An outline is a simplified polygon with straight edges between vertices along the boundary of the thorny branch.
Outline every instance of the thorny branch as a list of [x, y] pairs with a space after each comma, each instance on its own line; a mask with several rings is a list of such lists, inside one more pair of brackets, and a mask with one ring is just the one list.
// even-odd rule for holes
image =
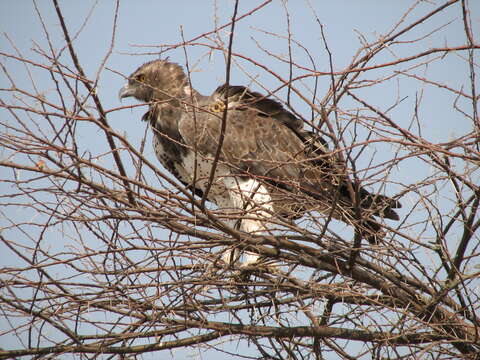
[[[118, 2], [112, 15], [112, 36], [95, 78], [89, 80], [58, 1], [52, 0], [69, 55], [60, 57], [39, 12], [49, 47], [36, 49], [42, 60], [22, 54], [12, 43], [13, 51], [0, 51], [0, 58], [23, 65], [32, 85], [25, 86], [5, 61], [0, 66], [10, 86], [0, 89], [1, 128], [1, 248], [6, 260], [0, 272], [0, 306], [3, 325], [0, 338], [15, 339], [17, 345], [0, 349], [0, 359], [19, 357], [50, 358], [56, 354], [110, 354], [119, 358], [179, 348], [242, 353], [243, 345], [254, 348], [258, 357], [279, 359], [321, 357], [335, 354], [339, 358], [394, 358], [419, 357], [472, 359], [480, 352], [479, 293], [479, 208], [480, 198], [476, 59], [479, 46], [475, 41], [468, 1], [449, 1], [404, 25], [416, 2], [387, 33], [369, 44], [365, 37], [350, 63], [341, 69], [320, 17], [311, 11], [330, 61], [315, 65], [315, 53], [296, 39], [294, 16], [285, 4], [287, 36], [265, 32], [261, 34], [285, 40], [285, 52], [279, 54], [256, 38], [258, 50], [280, 64], [288, 64], [289, 74], [282, 74], [248, 54], [231, 50], [236, 24], [273, 5], [269, 0], [238, 15], [237, 0], [230, 22], [178, 44], [160, 45], [162, 54], [179, 47], [203, 47], [210, 53], [227, 53], [226, 75], [241, 68], [256, 84], [281, 101], [281, 89], [288, 88], [288, 106], [300, 117], [303, 105], [312, 116], [305, 125], [330, 139], [329, 154], [312, 156], [312, 161], [326, 156], [341, 160], [350, 176], [383, 191], [389, 188], [404, 205], [400, 222], [383, 224], [387, 237], [380, 245], [366, 245], [329, 217], [313, 211], [294, 223], [273, 216], [269, 234], [258, 236], [244, 233], [227, 224], [251, 214], [224, 213], [193, 196], [150, 158], [137, 141], [121, 134], [121, 126], [113, 128], [108, 123], [138, 105], [108, 108], [96, 87], [114, 49], [119, 17]], [[404, 79], [452, 96], [450, 116], [459, 116], [471, 126], [465, 131], [450, 123], [452, 136], [438, 141], [427, 134], [430, 122], [419, 109], [426, 101], [421, 89], [409, 113], [410, 124], [396, 112], [412, 94], [399, 85], [388, 106], [367, 94], [393, 81], [401, 84]], [[454, 46], [429, 46], [434, 30], [409, 42], [398, 39], [454, 6], [458, 6], [465, 42]], [[433, 65], [448, 68], [445, 54], [465, 54], [465, 89], [416, 70]], [[220, 260], [225, 248], [253, 251], [266, 258], [265, 263], [243, 268]], [[277, 87], [268, 86], [246, 69], [245, 64], [276, 79]], [[421, 46], [407, 56], [379, 57], [387, 50], [394, 53], [415, 43]], [[210, 39], [212, 34], [221, 38], [229, 27], [228, 44]], [[99, 132], [105, 135], [92, 146], [87, 136]], [[307, 55], [310, 66], [296, 60], [297, 51]], [[35, 79], [33, 72], [49, 75], [46, 84]], [[294, 200], [300, 204], [310, 200], [299, 195]], [[322, 76], [330, 80], [322, 93]], [[226, 126], [226, 109], [221, 123]], [[130, 69], [114, 69], [121, 74]]]

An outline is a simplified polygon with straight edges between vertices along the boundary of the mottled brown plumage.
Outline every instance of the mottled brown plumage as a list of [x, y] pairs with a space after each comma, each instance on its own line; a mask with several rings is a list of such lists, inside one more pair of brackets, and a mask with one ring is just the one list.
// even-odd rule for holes
[[[295, 218], [302, 215], [303, 211], [316, 210], [355, 226], [360, 229], [369, 241], [376, 242], [382, 234], [380, 225], [373, 219], [373, 215], [394, 219], [399, 219], [394, 209], [401, 206], [397, 201], [381, 195], [373, 195], [364, 189], [354, 186], [333, 157], [328, 154], [324, 142], [302, 128], [303, 122], [285, 109], [280, 103], [240, 86], [221, 86], [210, 96], [203, 96], [189, 87], [188, 80], [180, 66], [163, 60], [157, 60], [143, 65], [129, 77], [129, 83], [120, 90], [120, 98], [132, 96], [141, 101], [152, 103], [144, 119], [150, 122], [155, 134], [154, 140], [156, 153], [162, 164], [186, 185], [192, 187], [200, 196], [206, 189], [213, 161], [219, 145], [225, 102], [225, 95], [228, 91], [228, 109], [222, 146], [213, 184], [207, 198], [222, 208], [249, 209], [258, 216], [258, 220], [242, 221], [244, 231], [266, 231], [265, 221], [275, 214]], [[360, 206], [361, 219], [357, 219], [356, 202]], [[354, 202], [355, 192], [359, 201]]]

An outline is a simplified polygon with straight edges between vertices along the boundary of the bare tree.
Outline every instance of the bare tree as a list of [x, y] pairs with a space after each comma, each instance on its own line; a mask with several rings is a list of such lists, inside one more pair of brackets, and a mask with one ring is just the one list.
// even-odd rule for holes
[[[221, 352], [224, 356], [271, 359], [342, 358], [453, 358], [476, 358], [480, 352], [479, 293], [480, 160], [477, 80], [478, 54], [467, 1], [447, 1], [417, 19], [406, 21], [407, 13], [386, 33], [358, 48], [350, 64], [340, 71], [336, 70], [321, 21], [312, 10], [327, 55], [323, 72], [295, 61], [291, 51], [283, 57], [265, 49], [265, 53], [290, 66], [290, 74], [279, 74], [258, 61], [235, 51], [222, 31], [234, 30], [235, 23], [252, 17], [270, 1], [233, 16], [230, 22], [182, 43], [161, 47], [156, 53], [165, 56], [174, 48], [203, 47], [207, 53], [220, 53], [233, 62], [231, 72], [247, 63], [277, 79], [279, 87], [263, 89], [273, 96], [287, 88], [286, 107], [294, 96], [311, 109], [312, 118], [304, 119], [306, 127], [326, 138], [332, 155], [345, 162], [350, 177], [360, 184], [394, 194], [404, 205], [401, 222], [384, 224], [385, 240], [379, 245], [364, 244], [352, 230], [317, 212], [308, 213], [301, 221], [276, 223], [273, 234], [258, 236], [247, 234], [225, 223], [225, 216], [193, 195], [191, 191], [176, 182], [145, 150], [145, 142], [135, 142], [110, 125], [110, 120], [142, 104], [107, 108], [97, 85], [105, 72], [112, 71], [123, 77], [143, 60], [136, 56], [131, 69], [105, 69], [114, 44], [113, 40], [98, 73], [90, 77], [85, 72], [70, 28], [57, 1], [53, 1], [65, 47], [56, 49], [50, 39], [50, 29], [45, 25], [45, 47], [35, 46], [41, 61], [18, 52], [2, 52], [1, 68], [9, 83], [1, 88], [1, 147], [2, 252], [1, 293], [2, 338], [16, 341], [0, 350], [0, 358], [50, 358], [73, 352], [80, 358], [132, 358], [185, 348], [197, 354]], [[420, 87], [429, 86], [450, 97], [453, 118], [448, 126], [457, 133], [448, 141], [436, 142], [423, 135], [434, 120], [420, 110], [423, 103], [433, 100], [419, 92], [407, 126], [394, 115], [404, 99], [392, 93], [389, 106], [380, 105], [368, 95], [386, 83], [406, 78], [414, 79]], [[454, 6], [464, 27], [463, 43], [430, 49], [424, 44], [435, 32], [423, 32], [419, 25]], [[443, 67], [451, 54], [456, 54], [465, 68], [465, 88], [455, 88], [414, 71], [429, 66]], [[225, 247], [256, 252], [275, 265], [258, 265], [242, 269], [236, 264], [223, 264], [220, 257]], [[399, 47], [412, 49], [410, 56], [384, 61], [384, 53], [395, 53]], [[302, 47], [290, 32], [283, 38], [289, 49]], [[330, 83], [327, 93], [320, 93], [316, 87], [317, 80]], [[7, 62], [25, 66], [22, 75], [10, 69]], [[455, 124], [457, 117], [470, 125], [465, 133]], [[186, 70], [192, 65], [187, 55], [184, 62]], [[95, 147], [86, 139], [94, 133]], [[114, 13], [113, 36], [118, 31]], [[403, 41], [407, 33], [413, 40]]]

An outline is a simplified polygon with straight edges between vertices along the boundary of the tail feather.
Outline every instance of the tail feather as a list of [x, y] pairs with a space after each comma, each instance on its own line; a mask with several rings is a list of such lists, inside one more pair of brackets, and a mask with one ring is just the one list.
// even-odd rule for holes
[[[399, 220], [399, 216], [393, 209], [401, 208], [401, 204], [396, 200], [380, 194], [372, 194], [364, 188], [355, 186], [352, 182], [353, 189], [358, 189], [358, 194], [360, 202], [360, 208], [375, 216], [395, 220]], [[335, 157], [325, 158], [321, 157], [312, 159], [311, 163], [313, 164], [324, 173], [331, 173], [335, 181], [341, 184], [339, 189], [341, 197], [346, 203], [354, 204], [349, 187], [345, 182], [349, 182], [348, 178], [337, 175], [333, 175], [342, 167], [337, 166]], [[328, 154], [328, 145], [325, 140], [312, 131], [296, 131], [298, 137], [303, 141], [306, 147], [304, 152], [309, 156], [323, 156]]]
[[369, 219], [365, 221], [361, 222], [359, 227], [363, 237], [370, 243], [373, 244], [377, 244], [381, 242], [385, 235], [385, 233], [382, 229], [381, 225], [374, 220]]
[[[396, 200], [383, 195], [376, 194], [372, 194], [363, 188], [360, 188], [358, 192], [360, 197], [361, 217], [360, 219], [357, 218], [353, 202], [346, 186], [340, 187], [340, 198], [337, 199], [338, 203], [331, 205], [339, 208], [333, 212], [334, 217], [355, 226], [361, 233], [364, 238], [373, 244], [377, 244], [382, 240], [385, 235], [381, 225], [371, 217], [371, 215], [394, 220], [399, 220], [399, 215], [392, 209], [400, 208], [401, 204]], [[325, 201], [331, 198], [332, 194], [323, 194], [318, 191], [319, 187], [313, 186], [307, 183], [302, 183], [300, 186], [301, 191], [306, 194], [321, 201]]]
[[399, 216], [393, 209], [401, 208], [401, 203], [396, 200], [383, 195], [377, 194], [372, 194], [363, 188], [360, 188], [359, 191], [360, 201], [360, 205], [362, 209], [369, 210], [373, 210], [373, 215], [378, 216], [384, 218], [395, 220], [399, 220]]

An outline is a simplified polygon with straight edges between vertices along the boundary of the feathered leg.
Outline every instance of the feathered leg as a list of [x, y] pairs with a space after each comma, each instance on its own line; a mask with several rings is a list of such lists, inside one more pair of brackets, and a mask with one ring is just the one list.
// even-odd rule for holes
[[[245, 179], [234, 177], [225, 177], [223, 181], [229, 192], [233, 207], [240, 212], [244, 212], [245, 215], [241, 222], [241, 230], [253, 235], [258, 235], [269, 231], [267, 223], [272, 216], [273, 209], [271, 196], [265, 186], [256, 180], [251, 178]], [[259, 255], [248, 251], [245, 254], [242, 266], [246, 266], [254, 264], [258, 261]], [[230, 254], [226, 255], [230, 258]]]

